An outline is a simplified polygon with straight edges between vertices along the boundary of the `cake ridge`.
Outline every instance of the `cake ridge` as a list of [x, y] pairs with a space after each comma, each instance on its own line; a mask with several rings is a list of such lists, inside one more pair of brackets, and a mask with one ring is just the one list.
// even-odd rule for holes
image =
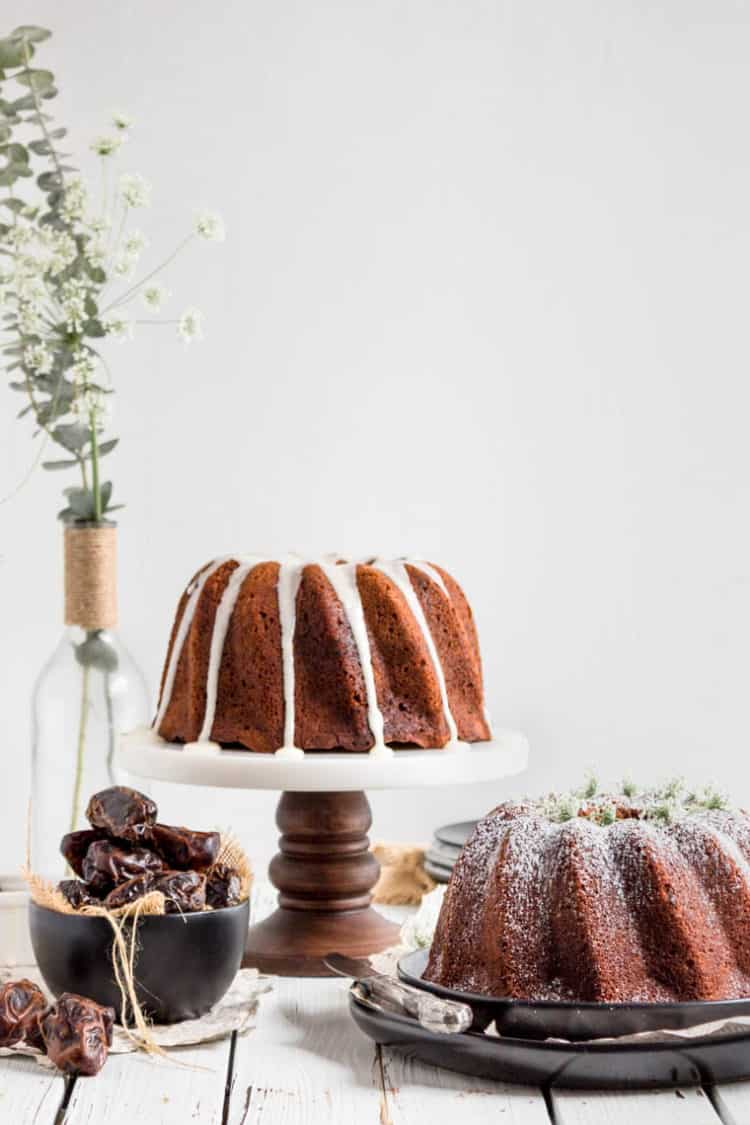
[[[260, 748], [296, 756], [304, 749], [298, 745], [295, 717], [299, 704], [294, 663], [300, 658], [295, 646], [297, 598], [309, 567], [318, 568], [331, 588], [350, 630], [364, 683], [364, 699], [361, 705], [352, 694], [350, 707], [364, 706], [371, 739], [370, 753], [392, 753], [389, 742], [442, 747], [447, 727], [449, 742], [490, 738], [481, 686], [481, 666], [475, 634], [449, 647], [441, 658], [433, 633], [442, 613], [441, 630], [463, 628], [447, 584], [434, 565], [404, 557], [390, 561], [375, 557], [352, 562], [332, 553], [313, 560], [293, 554], [278, 562], [263, 555], [222, 555], [200, 570], [186, 591], [169, 650], [153, 729], [165, 736], [187, 742], [194, 746], [209, 745], [213, 736], [228, 742], [224, 722], [215, 727], [224, 685], [226, 642], [248, 578], [262, 562], [276, 566], [275, 599], [280, 633], [282, 730], [275, 747], [265, 745], [272, 734], [262, 736]], [[387, 717], [383, 712], [370, 642], [368, 621], [358, 580], [362, 569], [381, 574], [402, 598], [406, 606], [397, 612], [408, 615], [405, 627], [426, 655], [434, 688], [434, 708], [442, 708], [443, 733], [426, 734], [409, 704], [398, 703], [402, 716], [391, 706]], [[442, 607], [431, 604], [427, 613], [407, 568], [412, 565], [440, 590]], [[467, 732], [461, 736], [442, 660], [451, 662], [455, 691], [469, 692], [462, 701], [462, 723]], [[196, 615], [210, 578], [226, 563], [234, 564], [220, 588], [211, 584], [211, 612]], [[199, 681], [177, 683], [187, 675], [182, 669], [190, 636], [190, 651], [202, 654], [195, 665]], [[179, 717], [173, 705], [176, 694], [187, 704], [188, 716]], [[208, 634], [208, 641], [195, 637], [195, 622]], [[464, 617], [471, 612], [461, 593]], [[361, 741], [351, 749], [362, 749]]]
[[589, 1002], [666, 1002], [750, 997], [750, 935], [745, 921], [750, 913], [750, 819], [744, 812], [727, 809], [714, 789], [698, 791], [674, 784], [669, 787], [672, 815], [664, 815], [664, 788], [640, 793], [578, 793], [579, 805], [573, 816], [567, 799], [506, 802], [479, 821], [457, 861], [446, 891], [424, 978], [454, 989], [519, 999]]

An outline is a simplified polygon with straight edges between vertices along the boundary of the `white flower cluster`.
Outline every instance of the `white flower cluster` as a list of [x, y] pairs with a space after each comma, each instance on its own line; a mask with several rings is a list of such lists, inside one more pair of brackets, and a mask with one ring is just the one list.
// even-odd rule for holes
[[195, 218], [194, 229], [196, 234], [200, 237], [208, 241], [224, 242], [226, 235], [225, 226], [223, 220], [218, 214], [211, 212], [199, 212]]
[[203, 339], [202, 322], [202, 315], [198, 309], [190, 308], [183, 313], [178, 322], [178, 333], [183, 340], [187, 343]]
[[135, 172], [121, 175], [119, 182], [120, 195], [125, 205], [133, 209], [146, 207], [150, 206], [151, 186], [145, 178]]

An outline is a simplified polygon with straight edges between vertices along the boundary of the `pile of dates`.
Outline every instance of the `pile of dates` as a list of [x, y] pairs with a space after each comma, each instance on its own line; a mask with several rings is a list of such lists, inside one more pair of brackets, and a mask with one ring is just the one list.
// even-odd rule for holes
[[150, 798], [133, 789], [117, 786], [99, 792], [90, 799], [86, 812], [91, 828], [70, 833], [62, 838], [60, 850], [78, 879], [64, 879], [57, 888], [74, 908], [98, 904], [111, 909], [124, 906], [153, 891], [164, 894], [166, 913], [187, 913], [236, 905], [242, 896], [240, 874], [230, 866], [216, 862], [220, 846], [220, 833], [195, 831], [157, 823], [157, 806]]
[[92, 1076], [98, 1073], [106, 1060], [112, 1041], [114, 1009], [100, 1005], [93, 1000], [70, 993], [63, 993], [53, 1005], [49, 1006], [42, 991], [31, 981], [23, 979], [6, 983], [0, 989], [0, 1047], [13, 1047], [24, 1044], [44, 1051], [57, 1068], [65, 1073]]

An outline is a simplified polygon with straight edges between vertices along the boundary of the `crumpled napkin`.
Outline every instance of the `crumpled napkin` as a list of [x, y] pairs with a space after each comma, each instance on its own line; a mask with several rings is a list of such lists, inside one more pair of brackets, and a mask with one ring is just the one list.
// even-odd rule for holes
[[[150, 1029], [157, 1045], [163, 1048], [192, 1045], [220, 1039], [233, 1033], [244, 1034], [255, 1027], [259, 997], [273, 988], [272, 978], [261, 976], [256, 969], [240, 969], [226, 994], [210, 1011], [200, 1018], [167, 1025], [151, 1024]], [[41, 1066], [54, 1069], [54, 1064], [39, 1050], [24, 1044], [7, 1048], [0, 1048], [0, 1056], [18, 1054], [32, 1057]], [[137, 1044], [116, 1024], [110, 1054], [130, 1053], [137, 1050]], [[15, 970], [2, 970], [3, 979], [15, 979], [23, 975], [45, 987], [36, 967], [27, 967], [21, 972]]]

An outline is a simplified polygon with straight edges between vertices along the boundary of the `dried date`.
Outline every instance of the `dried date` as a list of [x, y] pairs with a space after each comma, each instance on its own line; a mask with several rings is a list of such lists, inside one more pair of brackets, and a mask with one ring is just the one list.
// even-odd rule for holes
[[114, 1010], [110, 1007], [103, 1007], [92, 1000], [70, 993], [63, 993], [56, 1003], [40, 1021], [41, 1031], [48, 1057], [62, 1072], [90, 1076], [97, 1074], [106, 1060], [112, 1041], [112, 1031], [114, 1020]]
[[225, 864], [217, 864], [208, 874], [206, 878], [206, 903], [215, 909], [236, 905], [240, 902], [241, 892], [241, 880], [237, 871]]
[[220, 846], [220, 833], [193, 831], [184, 827], [177, 827], [156, 823], [149, 829], [149, 844], [164, 858], [171, 869], [200, 871], [208, 869], [215, 862]]
[[74, 909], [78, 909], [84, 906], [95, 905], [99, 905], [99, 900], [91, 894], [88, 886], [78, 880], [73, 879], [69, 880], [64, 880], [59, 883], [57, 888], [67, 901]]
[[147, 833], [148, 827], [155, 822], [158, 810], [156, 804], [147, 796], [133, 789], [122, 786], [115, 786], [93, 795], [90, 800], [85, 814], [93, 828], [104, 830], [109, 836], [138, 843]]
[[142, 897], [153, 888], [154, 877], [151, 872], [145, 872], [134, 877], [115, 887], [104, 899], [104, 906], [108, 908], [113, 909], [124, 906]]
[[204, 875], [191, 871], [169, 871], [154, 881], [153, 889], [163, 892], [165, 899], [165, 913], [187, 913], [199, 911], [204, 908], [206, 900], [206, 879]]
[[165, 866], [161, 858], [147, 849], [135, 847], [128, 849], [106, 840], [92, 842], [83, 863], [83, 878], [93, 892], [102, 894], [137, 875], [148, 873], [155, 875], [164, 872]]
[[83, 861], [91, 843], [104, 838], [104, 832], [98, 829], [86, 829], [66, 834], [61, 840], [60, 851], [76, 875], [81, 876]]
[[38, 1019], [47, 1007], [46, 999], [37, 985], [27, 979], [6, 983], [0, 990], [0, 1047], [8, 1047], [23, 1041], [33, 1046], [39, 1046], [41, 1042]]

